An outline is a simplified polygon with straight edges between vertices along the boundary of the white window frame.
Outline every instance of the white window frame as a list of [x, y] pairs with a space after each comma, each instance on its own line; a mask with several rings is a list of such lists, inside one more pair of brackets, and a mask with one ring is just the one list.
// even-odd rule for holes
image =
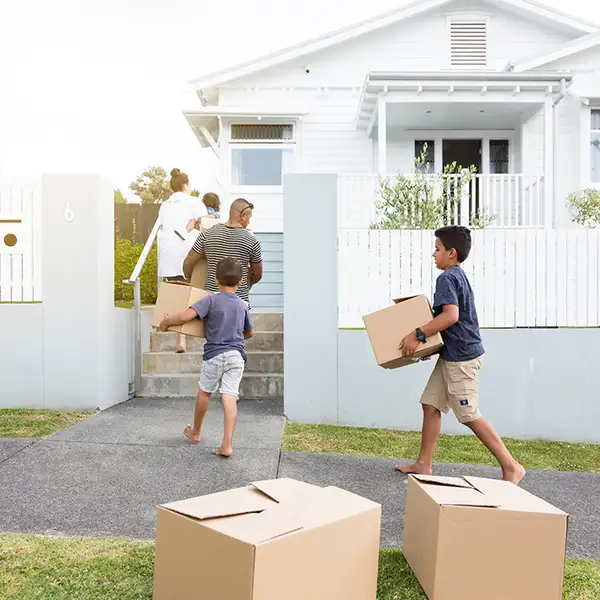
[[[233, 121], [228, 124], [228, 144], [229, 148], [228, 157], [229, 165], [227, 182], [231, 193], [243, 195], [243, 194], [260, 193], [282, 193], [283, 189], [283, 183], [279, 185], [237, 185], [232, 183], [233, 167], [233, 151], [237, 149], [271, 149], [292, 150], [293, 161], [296, 159], [298, 144], [297, 145], [298, 125], [295, 120], [268, 119], [257, 123], [256, 121]], [[237, 125], [261, 125], [259, 124], [272, 125], [291, 125], [293, 129], [293, 134], [290, 140], [276, 141], [278, 140], [267, 141], [232, 140], [232, 126]]]
[[588, 175], [589, 187], [595, 189], [600, 189], [600, 181], [592, 181], [592, 134], [596, 133], [600, 135], [600, 129], [592, 129], [592, 113], [596, 112], [600, 113], [600, 104], [590, 106], [589, 113], [589, 124], [587, 140], [588, 140], [587, 147], [588, 162], [589, 166], [588, 171]]
[[416, 130], [410, 132], [412, 139], [412, 147], [414, 153], [414, 146], [417, 141], [432, 140], [436, 143], [434, 148], [435, 154], [434, 164], [431, 173], [440, 173], [443, 168], [443, 141], [450, 139], [468, 139], [481, 140], [482, 144], [482, 170], [478, 175], [485, 175], [489, 174], [489, 160], [490, 156], [489, 145], [490, 140], [508, 140], [509, 146], [509, 174], [514, 174], [515, 160], [515, 130], [474, 130], [470, 131], [458, 130]]
[[[485, 13], [459, 13], [446, 14], [446, 47], [447, 65], [449, 69], [456, 71], [473, 71], [489, 70], [490, 66], [490, 40], [489, 36], [490, 28], [490, 15]], [[485, 22], [486, 30], [486, 58], [485, 65], [452, 65], [452, 59], [451, 48], [452, 44], [451, 27], [453, 21], [462, 21]]]

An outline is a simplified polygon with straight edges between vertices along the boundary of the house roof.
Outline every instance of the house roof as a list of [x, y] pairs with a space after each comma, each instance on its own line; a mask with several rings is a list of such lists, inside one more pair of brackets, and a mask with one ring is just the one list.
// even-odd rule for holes
[[516, 63], [509, 63], [505, 69], [513, 71], [520, 72], [541, 67], [552, 62], [571, 56], [578, 53], [595, 47], [600, 46], [600, 32], [595, 32], [576, 39], [556, 50], [549, 53], [540, 54]]
[[[195, 79], [190, 82], [197, 89], [214, 88], [222, 84], [313, 53], [356, 38], [360, 36], [451, 3], [454, 0], [417, 0], [404, 6], [296, 45], [287, 48]], [[598, 33], [600, 29], [598, 25], [558, 11], [550, 9], [531, 0], [491, 0], [491, 1], [526, 12], [532, 16], [562, 25], [584, 34]]]

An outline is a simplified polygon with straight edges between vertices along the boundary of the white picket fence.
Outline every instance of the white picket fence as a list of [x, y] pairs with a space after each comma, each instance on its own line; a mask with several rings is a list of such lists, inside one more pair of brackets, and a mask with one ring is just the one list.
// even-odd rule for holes
[[38, 302], [42, 300], [42, 254], [41, 235], [42, 231], [41, 196], [39, 181], [34, 180], [21, 181], [0, 182], [0, 302], [5, 303]]
[[[510, 174], [476, 174], [470, 183], [461, 186], [459, 175], [448, 175], [441, 182], [436, 175], [428, 175], [424, 177], [436, 194], [441, 195], [443, 189], [447, 197], [453, 197], [461, 189], [460, 200], [455, 216], [455, 224], [470, 225], [471, 219], [480, 216], [492, 218], [489, 228], [514, 227], [522, 227], [527, 228], [544, 226], [546, 222], [552, 215], [547, 213], [544, 204], [544, 177], [540, 175]], [[378, 220], [376, 203], [381, 199], [379, 195], [380, 188], [379, 177], [375, 174], [343, 174], [338, 176], [338, 191], [339, 223], [341, 228], [360, 228], [367, 229]], [[392, 182], [396, 176], [389, 176]]]
[[[486, 328], [544, 327], [600, 327], [600, 230], [485, 229], [472, 231], [473, 245], [471, 253], [464, 266], [474, 290], [480, 325]], [[434, 235], [432, 231], [339, 230], [339, 252], [339, 327], [344, 328], [363, 328], [362, 316], [389, 305], [394, 298], [418, 294], [433, 296], [438, 272], [433, 263]]]

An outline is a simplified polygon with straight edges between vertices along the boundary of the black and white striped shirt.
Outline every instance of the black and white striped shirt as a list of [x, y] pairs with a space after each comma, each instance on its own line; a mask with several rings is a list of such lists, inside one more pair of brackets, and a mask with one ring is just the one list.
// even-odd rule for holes
[[199, 254], [206, 257], [207, 265], [207, 277], [205, 289], [212, 292], [218, 292], [216, 281], [216, 269], [218, 262], [224, 258], [233, 258], [238, 260], [242, 263], [243, 276], [242, 283], [237, 291], [237, 295], [244, 301], [249, 302], [248, 281], [248, 265], [262, 262], [261, 246], [258, 240], [247, 229], [230, 227], [224, 224], [217, 224], [200, 232], [192, 249]]

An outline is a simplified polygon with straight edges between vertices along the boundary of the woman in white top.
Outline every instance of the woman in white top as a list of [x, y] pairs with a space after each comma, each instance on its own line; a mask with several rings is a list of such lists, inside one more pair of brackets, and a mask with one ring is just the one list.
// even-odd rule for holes
[[[198, 234], [197, 225], [199, 218], [207, 215], [207, 209], [200, 199], [190, 195], [189, 177], [178, 169], [172, 169], [171, 174], [170, 187], [174, 192], [169, 199], [162, 203], [159, 212], [161, 227], [159, 235], [159, 251], [158, 262], [159, 276], [168, 282], [186, 281], [183, 272], [183, 262], [194, 243]], [[185, 352], [185, 335], [179, 334], [177, 352]]]

